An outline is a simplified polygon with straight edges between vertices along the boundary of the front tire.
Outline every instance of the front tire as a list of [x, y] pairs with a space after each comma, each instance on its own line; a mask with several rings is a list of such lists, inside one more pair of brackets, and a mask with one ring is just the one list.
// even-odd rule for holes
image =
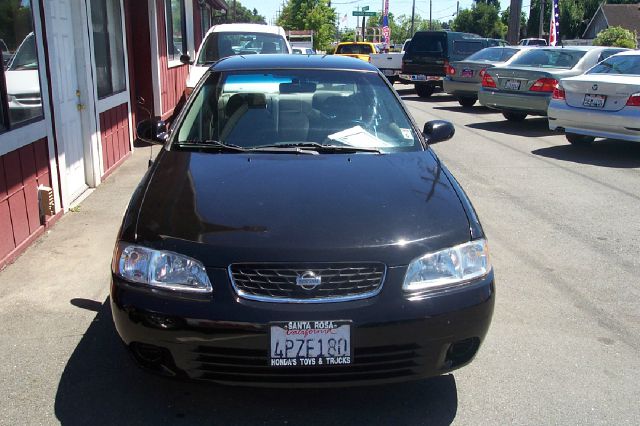
[[415, 87], [416, 92], [420, 98], [427, 98], [431, 97], [434, 92], [434, 87], [429, 85], [420, 84], [416, 84]]
[[512, 122], [520, 122], [524, 121], [528, 114], [524, 113], [507, 111], [505, 111], [502, 113], [505, 119]]
[[580, 135], [572, 133], [566, 133], [565, 136], [569, 143], [570, 142], [572, 145], [577, 146], [585, 146], [589, 145], [593, 142], [595, 138], [590, 136]]
[[458, 101], [461, 106], [467, 108], [473, 107], [477, 100], [477, 97], [473, 96], [475, 97], [458, 97]]

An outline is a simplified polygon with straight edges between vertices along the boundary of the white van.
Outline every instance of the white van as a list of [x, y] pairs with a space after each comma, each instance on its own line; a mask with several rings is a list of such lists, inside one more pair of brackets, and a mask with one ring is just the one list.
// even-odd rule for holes
[[[211, 27], [207, 32], [191, 66], [186, 86], [187, 97], [211, 64], [225, 57], [235, 55], [262, 54], [292, 54], [291, 48], [286, 38], [286, 33], [282, 27], [257, 24], [222, 24]], [[185, 55], [181, 60], [191, 61]]]

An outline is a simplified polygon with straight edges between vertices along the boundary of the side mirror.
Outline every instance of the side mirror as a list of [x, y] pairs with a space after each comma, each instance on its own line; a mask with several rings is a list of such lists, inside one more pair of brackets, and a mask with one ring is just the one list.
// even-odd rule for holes
[[167, 126], [164, 121], [157, 119], [147, 119], [139, 122], [136, 128], [138, 138], [145, 142], [153, 144], [164, 144], [166, 141], [168, 136], [167, 131]]
[[187, 65], [192, 65], [193, 63], [193, 62], [188, 54], [182, 54], [180, 57], [180, 62]]
[[423, 131], [423, 135], [427, 140], [429, 144], [432, 144], [440, 142], [451, 139], [455, 133], [455, 129], [452, 123], [448, 121], [440, 120], [433, 120], [425, 123]]

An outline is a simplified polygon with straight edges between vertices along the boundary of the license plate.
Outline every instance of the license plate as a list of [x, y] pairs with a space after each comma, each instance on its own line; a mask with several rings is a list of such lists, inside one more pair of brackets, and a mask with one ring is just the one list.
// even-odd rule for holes
[[386, 76], [393, 76], [394, 74], [394, 70], [389, 69], [385, 69], [384, 71], [383, 69], [383, 74]]
[[461, 77], [465, 77], [469, 78], [473, 77], [474, 71], [470, 69], [463, 69], [461, 73]]
[[606, 96], [602, 95], [598, 95], [586, 94], [583, 101], [583, 106], [590, 107], [598, 108], [602, 108], [605, 104]]
[[342, 321], [331, 320], [329, 321], [293, 321], [270, 324], [270, 366], [275, 367], [334, 366], [351, 364], [350, 321]]
[[519, 80], [506, 80], [505, 85], [505, 89], [510, 90], [519, 90], [521, 85], [521, 81]]
[[411, 75], [411, 80], [414, 81], [423, 81], [427, 79], [428, 78], [424, 75]]

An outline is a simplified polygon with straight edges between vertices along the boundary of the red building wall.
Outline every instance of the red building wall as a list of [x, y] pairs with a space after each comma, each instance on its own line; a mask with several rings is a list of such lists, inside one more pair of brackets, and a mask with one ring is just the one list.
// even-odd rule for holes
[[40, 184], [51, 187], [51, 180], [49, 166], [49, 157], [46, 139], [42, 139], [0, 157], [0, 269], [6, 264], [11, 256], [41, 233], [44, 228], [40, 220], [37, 188]]
[[103, 164], [104, 176], [108, 174], [125, 158], [131, 153], [128, 113], [128, 106], [126, 102], [116, 107], [101, 113], [99, 117], [100, 123]]
[[165, 17], [164, 0], [156, 0], [157, 12], [158, 44], [160, 71], [160, 86], [162, 114], [162, 119], [168, 119], [173, 115], [175, 107], [180, 101], [184, 99], [184, 91], [189, 70], [187, 65], [180, 65], [169, 68], [168, 64], [166, 38]]

